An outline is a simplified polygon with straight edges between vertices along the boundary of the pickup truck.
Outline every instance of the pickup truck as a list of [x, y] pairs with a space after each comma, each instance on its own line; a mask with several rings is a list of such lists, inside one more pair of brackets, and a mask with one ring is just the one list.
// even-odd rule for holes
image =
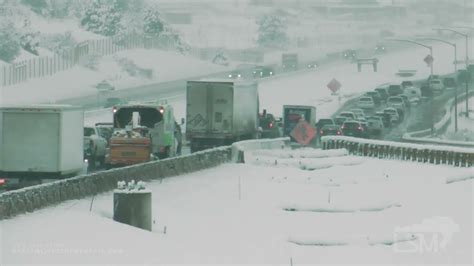
[[97, 127], [91, 127], [85, 126], [84, 129], [83, 143], [84, 147], [84, 159], [87, 159], [89, 161], [89, 165], [94, 166], [97, 161], [102, 165], [104, 164], [105, 158], [107, 151], [108, 143], [107, 139], [102, 136], [99, 131]]

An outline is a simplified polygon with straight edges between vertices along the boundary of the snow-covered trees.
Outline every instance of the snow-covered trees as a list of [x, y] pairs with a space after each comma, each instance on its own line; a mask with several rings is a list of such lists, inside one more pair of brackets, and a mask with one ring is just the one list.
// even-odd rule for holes
[[70, 50], [74, 48], [77, 43], [73, 37], [70, 31], [67, 31], [69, 32], [55, 34], [43, 35], [41, 37], [41, 46], [45, 47], [46, 48], [59, 54], [64, 54], [65, 52]]
[[146, 35], [151, 36], [158, 36], [163, 32], [164, 28], [164, 24], [160, 17], [158, 10], [155, 8], [151, 8], [146, 10], [144, 16], [143, 21], [144, 19], [143, 31]]
[[121, 18], [122, 20], [122, 15], [117, 8], [116, 1], [109, 1], [93, 0], [89, 6], [87, 7], [81, 20], [81, 26], [88, 31], [106, 36], [113, 36], [118, 34], [122, 29]]
[[22, 3], [28, 6], [35, 12], [40, 14], [44, 14], [46, 11], [48, 5], [46, 1], [47, 0], [21, 0], [21, 4]]
[[40, 34], [39, 32], [27, 31], [25, 31], [20, 37], [20, 44], [23, 49], [33, 54], [38, 55], [39, 55], [39, 51], [38, 50], [40, 42], [39, 43]]
[[47, 12], [50, 17], [57, 18], [64, 18], [73, 13], [72, 11], [73, 7], [77, 7], [73, 3], [78, 0], [48, 0], [48, 3]]
[[257, 20], [258, 27], [258, 37], [257, 41], [260, 46], [266, 47], [277, 48], [281, 48], [286, 47], [289, 43], [289, 38], [286, 32], [287, 28], [286, 22], [282, 19], [276, 14], [272, 13], [273, 14], [266, 14], [262, 17]]
[[172, 46], [181, 53], [185, 53], [189, 50], [189, 46], [184, 43], [181, 39], [180, 35], [176, 32], [168, 25], [161, 19], [159, 11], [156, 7], [151, 7], [146, 9], [143, 18], [143, 32], [146, 36], [151, 37], [158, 37], [164, 44], [165, 42], [167, 47]]
[[9, 21], [4, 20], [0, 22], [0, 60], [7, 62], [11, 62], [17, 57], [20, 52], [20, 43], [15, 30], [13, 23]]

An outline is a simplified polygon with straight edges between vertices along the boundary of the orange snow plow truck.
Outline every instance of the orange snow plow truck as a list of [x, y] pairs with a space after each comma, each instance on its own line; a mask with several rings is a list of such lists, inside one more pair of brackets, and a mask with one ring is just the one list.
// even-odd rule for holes
[[109, 152], [106, 156], [106, 164], [107, 168], [136, 164], [158, 159], [162, 159], [176, 156], [177, 138], [175, 128], [175, 121], [172, 106], [148, 105], [130, 105], [113, 107], [113, 121], [114, 129], [113, 134], [110, 140]]

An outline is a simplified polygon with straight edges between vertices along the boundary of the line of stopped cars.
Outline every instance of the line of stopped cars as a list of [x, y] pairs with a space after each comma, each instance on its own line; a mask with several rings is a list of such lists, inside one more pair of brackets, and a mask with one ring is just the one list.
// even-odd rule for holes
[[453, 89], [456, 85], [456, 80], [451, 77], [442, 78], [438, 75], [431, 75], [427, 80], [416, 86], [412, 81], [404, 81], [400, 84], [391, 84], [384, 86], [378, 87], [371, 91], [367, 92], [362, 96], [357, 99], [356, 108], [345, 110], [340, 113], [333, 118], [320, 119], [316, 125], [319, 130], [319, 136], [332, 135], [340, 135], [364, 138], [372, 138], [379, 139], [383, 137], [385, 131], [397, 126], [404, 121], [412, 108], [415, 108], [423, 102], [427, 101], [431, 98], [443, 94], [446, 90]]
[[319, 130], [319, 136], [334, 135], [352, 136], [352, 137], [380, 139], [386, 131], [402, 123], [412, 108], [417, 106], [430, 95], [426, 92], [422, 92], [421, 88], [416, 86], [410, 81], [404, 81], [400, 84], [392, 84], [376, 88], [372, 91], [367, 92], [356, 100], [355, 107], [351, 109], [342, 111], [333, 118], [320, 119], [316, 125]]

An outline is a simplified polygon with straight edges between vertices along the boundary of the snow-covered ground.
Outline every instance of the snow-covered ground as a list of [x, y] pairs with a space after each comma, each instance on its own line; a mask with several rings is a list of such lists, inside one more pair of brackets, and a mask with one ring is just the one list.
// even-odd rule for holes
[[474, 97], [469, 97], [468, 104], [470, 112], [470, 116], [468, 119], [465, 115], [466, 109], [466, 102], [465, 100], [458, 102], [458, 132], [455, 132], [455, 113], [453, 108], [451, 111], [451, 118], [450, 123], [445, 133], [441, 136], [438, 137], [445, 140], [462, 141], [474, 141], [474, 112], [471, 110], [474, 110]]
[[[111, 56], [107, 56], [100, 60], [97, 66], [97, 71], [80, 66], [74, 67], [67, 71], [63, 71], [51, 76], [39, 79], [33, 79], [17, 85], [6, 87], [0, 87], [0, 105], [23, 104], [43, 102], [53, 102], [64, 99], [97, 94], [96, 85], [103, 80], [109, 80], [118, 89], [129, 88], [159, 82], [163, 82], [223, 71], [227, 68], [212, 63], [191, 58], [172, 52], [157, 50], [134, 49], [121, 52]], [[134, 77], [129, 75], [119, 63], [119, 59], [128, 59], [142, 69], [152, 71], [153, 75], [150, 79], [139, 76]]]
[[[340, 62], [325, 66], [313, 71], [298, 73], [281, 74], [272, 78], [260, 81], [259, 85], [260, 101], [260, 107], [277, 116], [281, 115], [283, 105], [288, 104], [310, 105], [317, 106], [317, 119], [331, 116], [345, 101], [374, 88], [379, 85], [391, 82], [399, 83], [404, 80], [412, 80], [426, 78], [431, 71], [422, 60], [427, 54], [427, 49], [412, 47], [407, 49], [378, 56], [379, 60], [378, 72], [374, 73], [371, 66], [364, 65], [361, 73], [357, 72], [357, 66], [348, 62]], [[453, 72], [452, 59], [452, 54], [449, 46], [433, 43], [435, 60], [434, 73], [445, 74]], [[174, 95], [170, 98], [163, 97], [159, 99], [166, 100], [173, 105], [177, 120], [185, 116], [185, 94], [180, 95]], [[110, 110], [86, 112], [86, 123], [90, 124], [112, 120]], [[332, 95], [330, 90], [325, 86], [334, 78], [343, 84], [339, 95]], [[401, 69], [410, 69], [418, 71], [414, 77], [404, 78], [394, 75]], [[463, 40], [456, 40], [461, 45]], [[463, 53], [457, 57], [462, 58]]]
[[[146, 186], [153, 192], [153, 231], [149, 232], [114, 222], [112, 218], [112, 192], [80, 200], [69, 201], [60, 205], [0, 222], [1, 265], [18, 264], [153, 264], [280, 265], [375, 264], [463, 264], [472, 265], [473, 243], [473, 196], [472, 169], [404, 162], [352, 157], [339, 153], [330, 154], [316, 150], [305, 150], [305, 160], [315, 164], [324, 161], [329, 167], [311, 171], [301, 169], [298, 163], [285, 165], [267, 166], [261, 163], [262, 159], [289, 160], [296, 162], [301, 159], [282, 159], [284, 152], [279, 152], [277, 158], [266, 152], [258, 152], [251, 156], [246, 154], [247, 164], [227, 164], [208, 170], [153, 182]], [[340, 164], [341, 158], [346, 161], [356, 161], [360, 163], [349, 166]], [[294, 151], [287, 151], [297, 158]]]
[[[422, 59], [429, 53], [427, 49], [412, 46], [407, 49], [378, 56], [379, 61], [378, 72], [374, 73], [370, 65], [364, 65], [361, 73], [357, 72], [357, 65], [348, 63], [335, 65], [313, 72], [308, 72], [283, 78], [277, 78], [260, 83], [260, 105], [271, 113], [280, 114], [284, 104], [292, 104], [311, 105], [317, 107], [317, 114], [319, 118], [331, 116], [346, 99], [372, 89], [381, 84], [392, 82], [399, 83], [404, 80], [413, 80], [425, 78], [430, 74], [430, 69]], [[452, 47], [433, 42], [434, 74], [448, 74], [454, 71], [453, 63]], [[341, 103], [338, 96], [332, 95], [330, 90], [326, 86], [335, 77], [342, 85], [341, 92]], [[399, 77], [395, 75], [401, 69], [417, 70], [415, 77], [405, 78]], [[457, 43], [462, 47], [463, 41], [458, 39]], [[464, 52], [457, 57], [463, 59]], [[474, 49], [470, 47], [470, 55]]]

